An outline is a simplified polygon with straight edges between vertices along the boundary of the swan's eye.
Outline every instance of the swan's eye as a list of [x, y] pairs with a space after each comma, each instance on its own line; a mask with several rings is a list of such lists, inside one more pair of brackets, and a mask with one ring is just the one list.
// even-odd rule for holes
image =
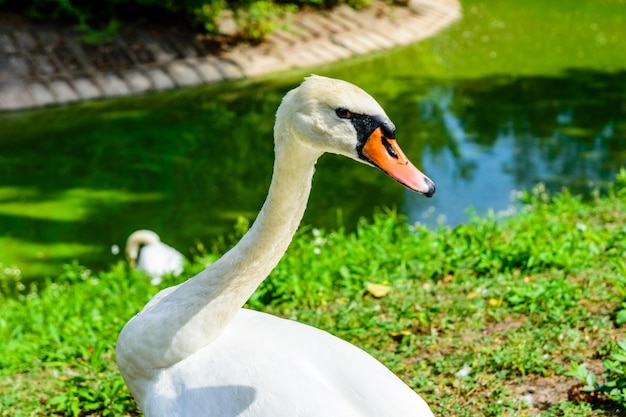
[[344, 108], [338, 108], [335, 110], [338, 117], [344, 119], [351, 119], [352, 117], [352, 113], [348, 110]]

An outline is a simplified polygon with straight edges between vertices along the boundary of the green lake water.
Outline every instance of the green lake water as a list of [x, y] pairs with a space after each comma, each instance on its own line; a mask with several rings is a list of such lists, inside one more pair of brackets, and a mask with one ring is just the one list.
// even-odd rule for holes
[[239, 216], [253, 220], [267, 192], [273, 159], [272, 129], [274, 112], [284, 94], [310, 72], [346, 79], [364, 88], [378, 99], [397, 126], [397, 137], [406, 154], [437, 184], [438, 192], [431, 200], [408, 192], [376, 170], [330, 155], [320, 159], [305, 223], [314, 227], [353, 227], [359, 217], [369, 217], [377, 206], [396, 208], [414, 221], [454, 225], [467, 220], [466, 209], [503, 211], [511, 207], [511, 193], [544, 181], [552, 190], [566, 186], [583, 195], [596, 186], [602, 188], [626, 162], [626, 0], [591, 0], [545, 1], [463, 0], [463, 19], [434, 38], [415, 45], [308, 70], [288, 72], [257, 79], [114, 100], [92, 102], [33, 111], [0, 114], [0, 278], [4, 267], [16, 266], [28, 280], [58, 274], [62, 265], [75, 259], [93, 269], [103, 268], [121, 257], [110, 252], [113, 245], [121, 246], [130, 232], [141, 227], [157, 231], [165, 241], [190, 255], [199, 242], [208, 247], [218, 236], [230, 233]]

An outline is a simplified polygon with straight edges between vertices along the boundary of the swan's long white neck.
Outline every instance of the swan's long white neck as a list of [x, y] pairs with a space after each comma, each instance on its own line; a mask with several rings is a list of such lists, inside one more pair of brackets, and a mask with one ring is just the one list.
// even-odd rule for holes
[[[310, 193], [315, 164], [321, 153], [299, 144], [295, 141], [282, 141], [276, 148], [276, 157], [272, 179], [267, 198], [256, 220], [251, 228], [239, 242], [217, 262], [194, 279], [203, 282], [198, 286], [210, 289], [209, 297], [220, 309], [224, 307], [226, 315], [234, 314], [246, 301], [260, 284], [271, 272], [285, 253], [302, 219]], [[222, 328], [228, 323], [229, 319], [225, 317], [221, 322]]]
[[[267, 277], [286, 251], [304, 214], [310, 192], [315, 163], [322, 153], [294, 140], [277, 140], [274, 170], [268, 196], [255, 222], [240, 242], [214, 264], [193, 278], [174, 288], [157, 295], [122, 331], [118, 345], [118, 361], [123, 361], [122, 368], [138, 376], [149, 378], [155, 369], [168, 367], [188, 357], [208, 344], [218, 336], [262, 281]], [[139, 346], [140, 352], [130, 352]]]

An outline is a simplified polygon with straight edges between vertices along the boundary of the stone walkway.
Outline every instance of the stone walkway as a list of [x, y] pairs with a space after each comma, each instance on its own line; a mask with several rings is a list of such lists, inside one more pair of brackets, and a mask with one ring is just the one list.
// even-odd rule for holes
[[303, 13], [295, 15], [289, 25], [289, 31], [279, 30], [270, 35], [266, 41], [256, 46], [241, 44], [228, 48], [216, 48], [193, 33], [182, 32], [178, 29], [125, 29], [107, 46], [84, 45], [69, 28], [28, 24], [0, 15], [0, 110], [14, 110], [183, 87], [253, 76], [295, 68], [310, 67], [376, 51], [416, 42], [433, 35], [460, 17], [460, 5], [457, 0], [409, 0], [408, 6], [377, 4], [363, 11], [357, 11], [345, 6], [324, 13]]

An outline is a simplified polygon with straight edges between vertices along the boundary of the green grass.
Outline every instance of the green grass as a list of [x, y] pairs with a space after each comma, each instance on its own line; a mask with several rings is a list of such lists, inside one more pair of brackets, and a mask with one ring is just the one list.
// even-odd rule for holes
[[[284, 259], [248, 302], [249, 307], [308, 323], [344, 338], [380, 359], [426, 399], [437, 416], [581, 416], [624, 415], [624, 393], [607, 394], [596, 404], [568, 402], [566, 392], [593, 371], [599, 385], [625, 387], [624, 357], [617, 343], [624, 340], [624, 329], [616, 321], [626, 308], [626, 266], [626, 170], [622, 172], [608, 195], [584, 201], [565, 192], [551, 197], [541, 186], [521, 196], [527, 205], [512, 217], [474, 218], [468, 225], [431, 231], [419, 226], [409, 226], [393, 212], [378, 213], [371, 221], [362, 221], [354, 232], [301, 229]], [[6, 295], [19, 286], [19, 277], [0, 267], [2, 293], [0, 315], [0, 410], [1, 416], [88, 415], [140, 415], [115, 366], [114, 347], [119, 330], [158, 290], [143, 276], [120, 263], [97, 275], [74, 263], [40, 290], [25, 288], [18, 294]], [[186, 278], [213, 260], [245, 230], [247, 222], [241, 222], [231, 236], [218, 241], [212, 251], [186, 267]], [[369, 282], [392, 288], [387, 295], [377, 298], [366, 289]], [[533, 408], [523, 400], [523, 396], [534, 395]], [[172, 276], [161, 285], [174, 285]]]

